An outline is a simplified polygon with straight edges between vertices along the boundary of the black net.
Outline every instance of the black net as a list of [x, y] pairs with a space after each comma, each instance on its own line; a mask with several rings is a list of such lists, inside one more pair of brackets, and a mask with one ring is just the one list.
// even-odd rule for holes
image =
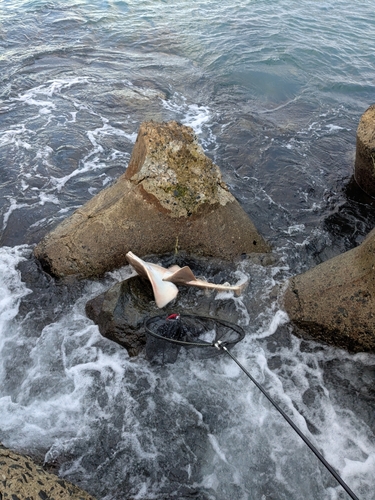
[[220, 350], [220, 346], [224, 346], [228, 349], [244, 338], [244, 330], [239, 326], [220, 319], [198, 316], [173, 314], [168, 316], [162, 315], [149, 318], [145, 323], [145, 328], [147, 336], [146, 345], [146, 355], [151, 362], [162, 364], [175, 362], [182, 347], [193, 350], [195, 356], [202, 357], [209, 357], [217, 355], [224, 351]]

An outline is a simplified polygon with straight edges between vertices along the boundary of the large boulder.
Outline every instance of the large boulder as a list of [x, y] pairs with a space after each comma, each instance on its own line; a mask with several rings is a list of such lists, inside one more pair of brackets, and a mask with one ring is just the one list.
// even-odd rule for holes
[[85, 500], [95, 500], [95, 498], [68, 481], [62, 479], [57, 476], [46, 471], [40, 466], [35, 463], [30, 457], [21, 455], [6, 448], [0, 444], [0, 499], [6, 499], [21, 500], [26, 499]]
[[373, 230], [361, 245], [329, 260], [302, 274], [291, 279], [284, 297], [284, 306], [292, 322], [296, 325], [298, 333], [356, 352], [363, 351], [375, 352], [375, 230]]
[[375, 197], [375, 104], [370, 106], [361, 117], [357, 131], [355, 169], [354, 176], [357, 183], [364, 192], [373, 197]]
[[141, 126], [128, 168], [113, 186], [103, 190], [45, 237], [35, 248], [35, 254], [47, 271], [56, 276], [79, 275], [83, 277], [97, 276], [126, 264], [125, 254], [130, 250], [140, 257], [151, 254], [162, 254], [179, 250], [184, 250], [193, 254], [216, 257], [230, 260], [243, 254], [270, 252], [269, 246], [258, 233], [252, 222], [223, 182], [219, 168], [205, 155], [191, 128], [174, 122], [164, 123], [145, 122]]

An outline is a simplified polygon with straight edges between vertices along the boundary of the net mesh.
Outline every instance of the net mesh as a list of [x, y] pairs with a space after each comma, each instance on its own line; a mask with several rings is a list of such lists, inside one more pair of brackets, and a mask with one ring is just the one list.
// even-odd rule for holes
[[186, 348], [192, 351], [195, 356], [202, 358], [216, 356], [222, 352], [218, 346], [224, 346], [228, 349], [244, 338], [244, 330], [239, 326], [220, 319], [200, 316], [172, 314], [168, 316], [163, 315], [155, 316], [146, 320], [145, 325], [146, 335], [146, 355], [151, 362], [160, 364], [173, 363], [176, 361], [181, 348]]

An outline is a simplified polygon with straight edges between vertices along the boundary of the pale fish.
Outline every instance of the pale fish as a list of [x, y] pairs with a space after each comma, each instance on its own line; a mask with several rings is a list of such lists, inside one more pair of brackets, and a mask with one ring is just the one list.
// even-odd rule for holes
[[177, 265], [167, 268], [154, 264], [146, 262], [135, 255], [131, 252], [127, 252], [126, 258], [139, 275], [147, 277], [151, 283], [157, 307], [161, 308], [165, 306], [177, 296], [178, 292], [177, 284], [185, 286], [193, 286], [205, 289], [212, 289], [218, 291], [233, 291], [236, 295], [240, 295], [247, 285], [248, 281], [242, 283], [237, 285], [211, 283], [202, 279], [197, 279], [191, 270], [188, 266], [181, 267]]

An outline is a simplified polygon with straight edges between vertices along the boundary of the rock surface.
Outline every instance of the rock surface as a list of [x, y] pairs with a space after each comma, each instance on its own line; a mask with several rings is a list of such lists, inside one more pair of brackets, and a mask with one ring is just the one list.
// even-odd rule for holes
[[356, 181], [363, 191], [369, 195], [375, 198], [375, 104], [370, 106], [361, 117], [357, 131], [355, 169], [354, 176]]
[[45, 237], [35, 248], [35, 254], [47, 271], [56, 276], [79, 275], [83, 277], [97, 276], [126, 264], [125, 254], [130, 250], [141, 257], [152, 254], [162, 254], [181, 249], [196, 255], [218, 257], [230, 260], [244, 254], [270, 252], [269, 246], [256, 230], [252, 222], [223, 182], [219, 169], [204, 153], [191, 129], [175, 122], [162, 123], [146, 122], [141, 125], [128, 168], [114, 185], [102, 191]]
[[291, 321], [295, 324], [300, 335], [307, 336], [356, 352], [364, 351], [375, 352], [375, 230], [373, 230], [361, 245], [325, 262], [306, 272], [291, 279], [284, 297], [284, 305]]
[[[100, 333], [104, 336], [126, 348], [130, 356], [136, 356], [142, 352], [146, 344], [146, 338], [144, 326], [145, 320], [152, 316], [175, 313], [208, 316], [230, 321], [236, 323], [241, 319], [240, 314], [236, 307], [235, 300], [215, 300], [216, 292], [207, 293], [203, 290], [186, 287], [180, 287], [180, 292], [176, 299], [162, 309], [157, 308], [154, 299], [151, 283], [145, 278], [135, 276], [116, 284], [104, 293], [87, 302], [86, 307], [86, 315], [99, 326]], [[218, 266], [214, 271], [213, 281], [223, 281], [228, 275], [227, 265], [225, 273]], [[194, 263], [189, 263], [197, 271]]]
[[45, 471], [42, 467], [35, 464], [31, 458], [11, 451], [4, 447], [0, 443], [0, 498], [3, 500], [53, 500], [95, 500], [95, 498], [71, 483]]
[[161, 313], [155, 304], [150, 305], [153, 300], [153, 295], [151, 286], [147, 279], [139, 277], [133, 277], [118, 283], [102, 294], [87, 302], [86, 307], [86, 315], [98, 325], [100, 333], [105, 337], [123, 346], [128, 352], [130, 356], [136, 356], [143, 351], [146, 341], [145, 332], [143, 327], [144, 321], [148, 313], [155, 315]]

